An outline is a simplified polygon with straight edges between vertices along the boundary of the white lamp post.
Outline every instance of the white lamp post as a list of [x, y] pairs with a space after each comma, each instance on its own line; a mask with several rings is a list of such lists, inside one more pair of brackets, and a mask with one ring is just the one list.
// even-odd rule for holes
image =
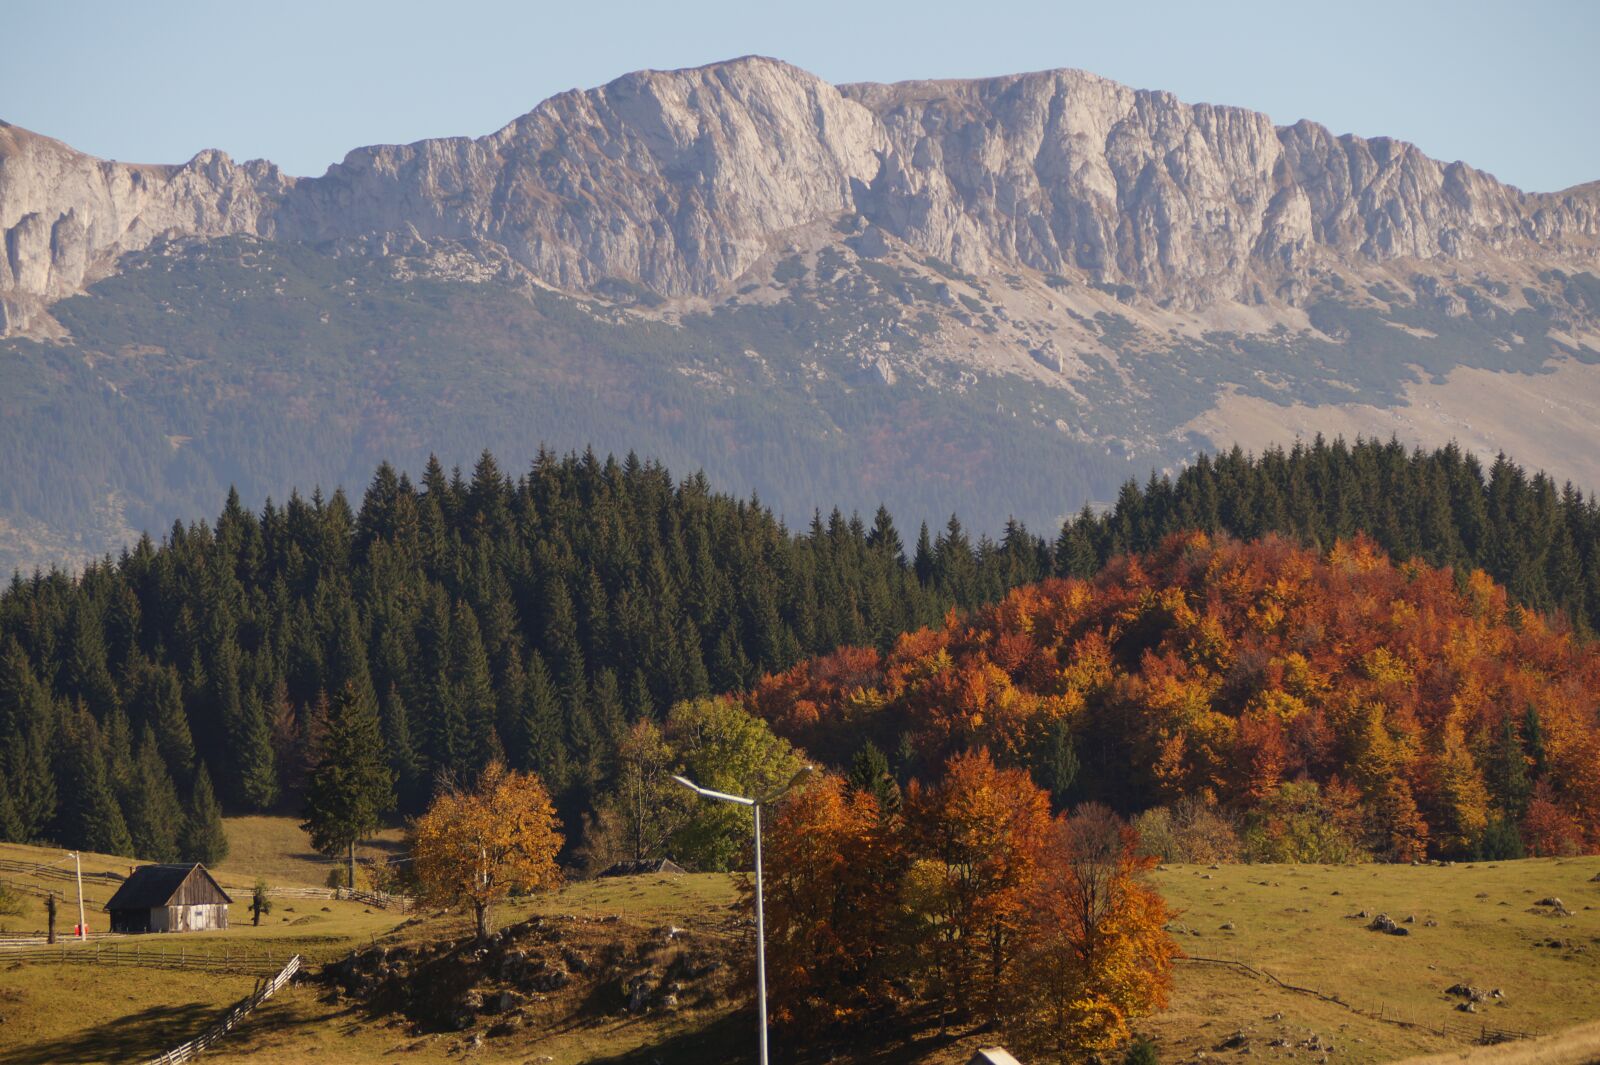
[[673, 776], [676, 782], [708, 799], [748, 806], [753, 809], [754, 829], [755, 903], [757, 932], [757, 962], [759, 1045], [759, 1065], [768, 1065], [767, 1013], [764, 956], [764, 927], [761, 842], [761, 811], [763, 806], [775, 803], [806, 779], [814, 767], [808, 765], [801, 768], [789, 782], [780, 789], [755, 798], [749, 798], [716, 791], [701, 787], [684, 776]]

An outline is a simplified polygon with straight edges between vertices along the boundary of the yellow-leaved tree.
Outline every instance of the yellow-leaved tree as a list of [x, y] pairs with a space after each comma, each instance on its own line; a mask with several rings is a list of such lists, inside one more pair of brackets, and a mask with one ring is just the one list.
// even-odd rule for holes
[[422, 898], [441, 906], [465, 905], [473, 910], [478, 940], [487, 939], [489, 907], [514, 892], [529, 892], [558, 886], [562, 877], [555, 859], [564, 841], [548, 793], [536, 775], [509, 770], [496, 760], [483, 771], [473, 788], [449, 788], [442, 793], [414, 826], [413, 855]]

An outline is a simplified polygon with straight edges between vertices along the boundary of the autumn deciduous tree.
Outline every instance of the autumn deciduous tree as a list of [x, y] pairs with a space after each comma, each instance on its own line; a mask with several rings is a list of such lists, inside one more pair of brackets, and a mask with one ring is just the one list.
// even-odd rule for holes
[[785, 800], [768, 835], [764, 862], [769, 978], [779, 1021], [847, 1022], [883, 1004], [889, 997], [890, 962], [899, 944], [891, 886], [899, 882], [904, 864], [902, 823], [884, 821], [876, 797], [867, 789], [849, 790], [839, 778], [827, 775]]
[[1038, 858], [1036, 876], [1027, 893], [1016, 961], [1006, 970], [1003, 1000], [1007, 1027], [1021, 1043], [1049, 1053], [1080, 1058], [1104, 1053], [1128, 1039], [1132, 1017], [1166, 1005], [1177, 947], [1164, 928], [1170, 914], [1162, 897], [1140, 877], [1155, 861], [1138, 854], [1138, 836], [1104, 806], [1090, 804], [1056, 821]]
[[640, 720], [628, 728], [616, 743], [616, 783], [597, 805], [595, 815], [586, 832], [583, 853], [589, 869], [600, 870], [619, 860], [642, 860], [662, 856], [671, 837], [690, 818], [691, 796], [671, 779], [677, 756], [654, 721]]
[[482, 942], [488, 935], [490, 906], [515, 892], [528, 892], [556, 887], [562, 878], [555, 858], [564, 843], [550, 798], [537, 776], [508, 770], [497, 760], [486, 766], [473, 789], [447, 788], [413, 827], [413, 856], [423, 897], [440, 906], [465, 905], [473, 911], [477, 937]]
[[953, 757], [934, 786], [911, 785], [905, 816], [881, 811], [872, 792], [827, 776], [785, 802], [767, 837], [768, 975], [777, 1019], [790, 1024], [848, 1024], [897, 1006], [934, 1006], [946, 1018], [983, 1020], [1044, 1053], [1077, 1057], [1106, 1050], [1127, 1038], [1131, 1019], [1164, 1003], [1176, 948], [1164, 928], [1169, 912], [1142, 875], [1154, 862], [1138, 853], [1138, 836], [1103, 806], [1050, 818], [1047, 794], [1021, 770], [998, 769], [985, 749]]
[[1573, 855], [1580, 852], [1583, 842], [1582, 828], [1575, 819], [1554, 800], [1552, 790], [1546, 782], [1541, 781], [1535, 788], [1522, 822], [1522, 837], [1529, 853], [1536, 857]]
[[973, 1001], [992, 1018], [998, 1013], [1001, 980], [1012, 954], [1041, 849], [1048, 837], [1051, 822], [1048, 797], [1022, 769], [998, 769], [986, 749], [952, 757], [938, 786], [927, 789], [914, 782], [909, 795], [909, 816], [919, 859], [915, 866], [916, 890], [935, 933], [931, 945], [943, 997], [951, 1009]]

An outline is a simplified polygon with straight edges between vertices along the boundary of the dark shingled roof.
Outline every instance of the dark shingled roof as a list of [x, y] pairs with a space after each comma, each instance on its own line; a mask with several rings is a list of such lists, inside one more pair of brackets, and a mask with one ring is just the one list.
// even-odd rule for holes
[[199, 863], [147, 865], [139, 867], [125, 880], [105, 906], [105, 911], [151, 909], [170, 905], [193, 873], [199, 875], [182, 903], [232, 903], [231, 899]]
[[600, 877], [617, 877], [659, 873], [681, 874], [685, 871], [675, 863], [667, 859], [621, 860], [600, 873]]

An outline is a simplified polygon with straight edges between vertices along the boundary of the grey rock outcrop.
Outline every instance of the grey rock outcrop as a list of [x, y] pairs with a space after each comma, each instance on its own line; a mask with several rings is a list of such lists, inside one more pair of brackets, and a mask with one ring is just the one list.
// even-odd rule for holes
[[338, 241], [391, 233], [492, 243], [541, 282], [571, 291], [594, 290], [617, 278], [672, 298], [724, 292], [788, 231], [854, 214], [866, 217], [877, 255], [894, 239], [974, 274], [1017, 265], [1134, 287], [1152, 301], [1190, 306], [1275, 293], [1291, 303], [1312, 266], [1496, 255], [1545, 261], [1593, 260], [1600, 241], [1600, 184], [1553, 194], [1525, 194], [1461, 163], [1440, 164], [1404, 142], [1336, 135], [1310, 121], [1276, 128], [1267, 116], [1239, 108], [1184, 103], [1167, 93], [1135, 90], [1081, 71], [1062, 70], [979, 80], [835, 86], [775, 59], [749, 57], [691, 70], [636, 72], [594, 90], [563, 92], [489, 136], [360, 148], [319, 178], [286, 178], [268, 162], [235, 163], [219, 152], [204, 152], [182, 166], [144, 166], [97, 160], [50, 139], [0, 123], [0, 318], [12, 330], [35, 309], [112, 270], [116, 257], [165, 236], [213, 237], [243, 232], [281, 240]]
[[32, 308], [78, 291], [97, 275], [110, 269], [118, 254], [143, 248], [162, 236], [210, 237], [270, 230], [269, 214], [288, 185], [272, 164], [258, 161], [237, 165], [222, 152], [206, 151], [178, 166], [128, 164], [96, 159], [51, 139], [0, 121], [0, 230], [4, 253], [0, 257], [0, 304], [10, 305], [3, 315], [19, 325]]

